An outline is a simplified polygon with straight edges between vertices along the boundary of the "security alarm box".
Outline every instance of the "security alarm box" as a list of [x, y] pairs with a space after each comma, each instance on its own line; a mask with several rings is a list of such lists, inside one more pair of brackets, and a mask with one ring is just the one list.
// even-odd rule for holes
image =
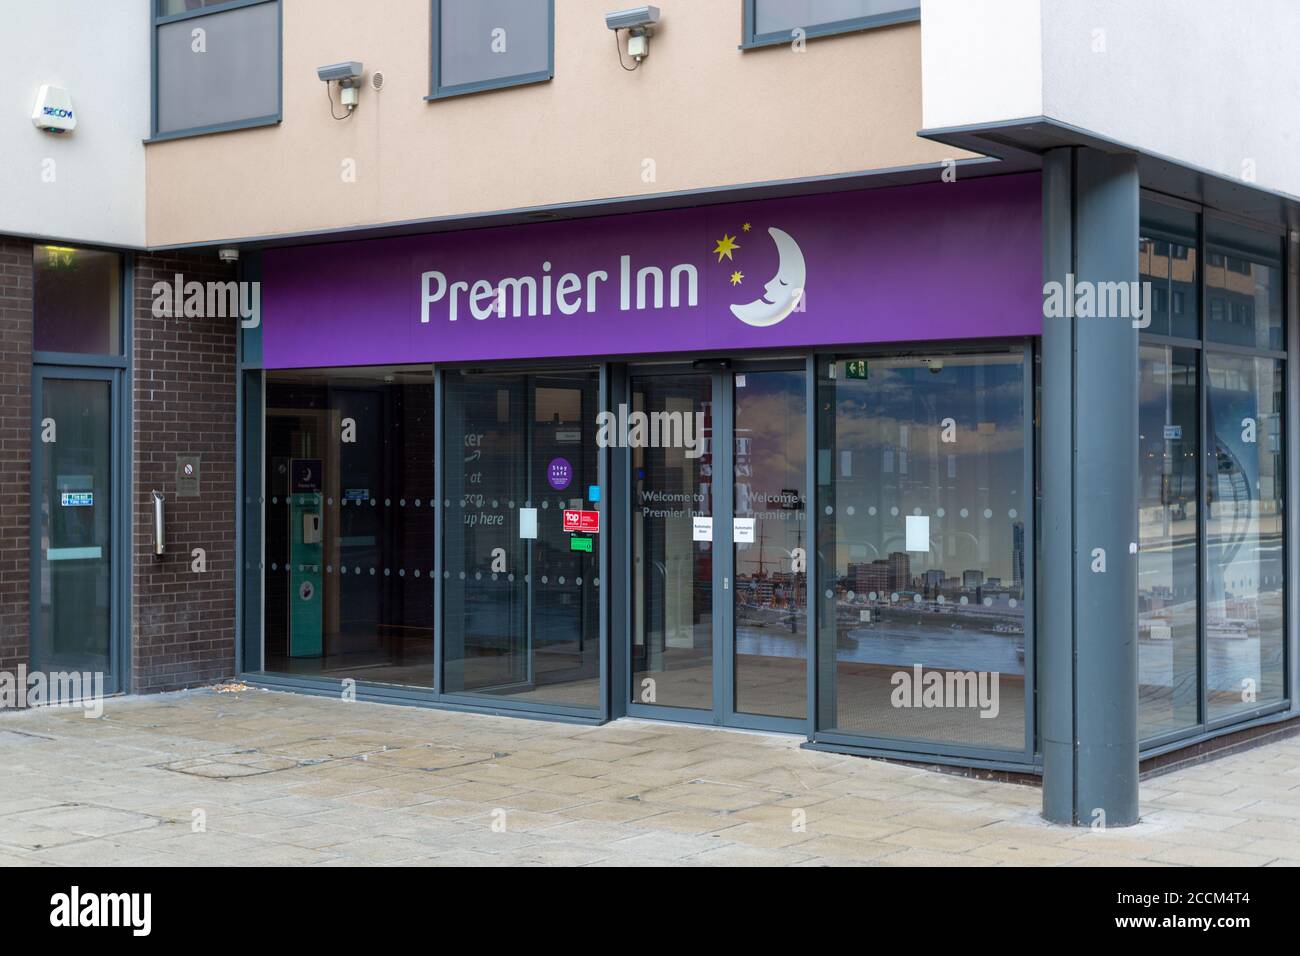
[[77, 122], [69, 92], [61, 88], [46, 84], [41, 86], [38, 92], [32, 114], [32, 122], [38, 129], [59, 134], [70, 132], [76, 128]]

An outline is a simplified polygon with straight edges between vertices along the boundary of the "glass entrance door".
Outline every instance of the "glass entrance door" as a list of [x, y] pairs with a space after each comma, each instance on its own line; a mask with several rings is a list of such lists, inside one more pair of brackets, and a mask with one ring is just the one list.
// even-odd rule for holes
[[619, 424], [631, 457], [631, 560], [632, 578], [631, 637], [632, 703], [709, 714], [714, 710], [715, 617], [714, 478], [712, 439], [715, 381], [710, 373], [693, 372], [634, 375], [631, 382], [631, 403]]
[[108, 370], [36, 368], [33, 380], [37, 429], [33, 436], [34, 489], [33, 502], [33, 575], [31, 668], [42, 672], [71, 671], [103, 674], [103, 689], [115, 692], [117, 665], [114, 636], [118, 630], [114, 549], [121, 520], [115, 503], [118, 436], [114, 371]]
[[807, 718], [807, 415], [805, 370], [802, 363], [709, 370], [632, 370], [629, 406], [620, 412], [620, 439], [629, 448], [631, 485], [630, 714], [799, 732]]
[[808, 599], [807, 550], [810, 546], [807, 488], [808, 462], [806, 376], [801, 368], [736, 371], [729, 374], [732, 389], [733, 457], [731, 468], [734, 478], [732, 543], [735, 586], [731, 602], [732, 615], [727, 630], [732, 679], [727, 699], [730, 723], [763, 723], [753, 718], [807, 719]]

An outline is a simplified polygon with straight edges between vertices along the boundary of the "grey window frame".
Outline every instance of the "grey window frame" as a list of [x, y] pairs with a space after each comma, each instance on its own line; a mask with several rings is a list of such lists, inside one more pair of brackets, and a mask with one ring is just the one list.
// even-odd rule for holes
[[[805, 28], [804, 36], [808, 39], [844, 34], [910, 22], [919, 22], [921, 15], [920, 0], [912, 6], [898, 11], [829, 22]], [[743, 0], [743, 41], [739, 49], [746, 50], [790, 43], [793, 38], [791, 32], [785, 31], [762, 34], [756, 32], [758, 0]]]
[[442, 12], [442, 0], [430, 0], [430, 60], [429, 93], [425, 98], [427, 103], [458, 96], [547, 82], [553, 79], [555, 70], [555, 0], [547, 0], [550, 28], [548, 42], [548, 60], [546, 70], [451, 86], [442, 86], [440, 76], [440, 47]]
[[[1140, 195], [1142, 209], [1153, 203], [1196, 214], [1198, 311], [1196, 337], [1176, 336], [1139, 330], [1139, 344], [1191, 349], [1198, 354], [1198, 424], [1197, 615], [1198, 640], [1197, 663], [1198, 722], [1186, 727], [1138, 739], [1140, 761], [1234, 732], [1293, 716], [1297, 710], [1297, 654], [1294, 635], [1297, 616], [1290, 591], [1283, 590], [1283, 694], [1280, 700], [1261, 702], [1251, 709], [1212, 719], [1209, 714], [1207, 668], [1208, 641], [1205, 587], [1209, 559], [1207, 517], [1204, 508], [1204, 455], [1210, 439], [1208, 355], [1215, 354], [1270, 359], [1283, 363], [1283, 416], [1289, 416], [1295, 401], [1297, 371], [1290, 346], [1295, 337], [1300, 304], [1297, 300], [1295, 260], [1298, 249], [1288, 230], [1278, 225], [1255, 220], [1143, 188]], [[1216, 342], [1208, 338], [1210, 306], [1207, 291], [1207, 267], [1212, 256], [1227, 257], [1232, 245], [1209, 240], [1216, 220], [1275, 236], [1280, 239], [1283, 323], [1283, 348], [1278, 350]], [[1285, 521], [1282, 554], [1284, 581], [1289, 579], [1294, 568], [1297, 539], [1294, 514]], [[1295, 448], [1284, 450], [1283, 507], [1285, 511], [1295, 489]], [[1283, 441], [1290, 437], [1291, 421], [1283, 418]], [[1160, 230], [1138, 230], [1168, 239]]]
[[[163, 0], [150, 0], [150, 53], [151, 65], [150, 88], [150, 136], [144, 140], [145, 144], [279, 124], [283, 117], [284, 82], [283, 77], [283, 0], [233, 0], [171, 15], [161, 14]], [[161, 26], [180, 21], [198, 18], [241, 8], [260, 5], [267, 3], [277, 3], [279, 49], [277, 65], [277, 108], [274, 114], [222, 123], [164, 132], [158, 132], [158, 33]]]

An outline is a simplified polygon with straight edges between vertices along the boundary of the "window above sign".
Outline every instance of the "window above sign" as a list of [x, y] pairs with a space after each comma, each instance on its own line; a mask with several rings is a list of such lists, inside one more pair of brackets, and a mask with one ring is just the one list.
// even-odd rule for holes
[[805, 39], [857, 31], [920, 20], [920, 0], [744, 0], [744, 48], [758, 47], [794, 42]]
[[554, 0], [431, 0], [431, 79], [428, 100], [548, 81], [554, 75]]
[[282, 109], [281, 48], [281, 0], [158, 0], [153, 21], [153, 92], [152, 141], [275, 124], [280, 121]]

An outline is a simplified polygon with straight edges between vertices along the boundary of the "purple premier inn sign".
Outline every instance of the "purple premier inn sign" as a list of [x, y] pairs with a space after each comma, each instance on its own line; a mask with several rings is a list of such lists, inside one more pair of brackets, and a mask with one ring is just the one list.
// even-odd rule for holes
[[312, 367], [545, 357], [567, 357], [857, 344], [1040, 334], [1042, 324], [1040, 182], [1037, 173], [441, 234], [272, 250], [264, 255], [262, 329], [265, 367]]

